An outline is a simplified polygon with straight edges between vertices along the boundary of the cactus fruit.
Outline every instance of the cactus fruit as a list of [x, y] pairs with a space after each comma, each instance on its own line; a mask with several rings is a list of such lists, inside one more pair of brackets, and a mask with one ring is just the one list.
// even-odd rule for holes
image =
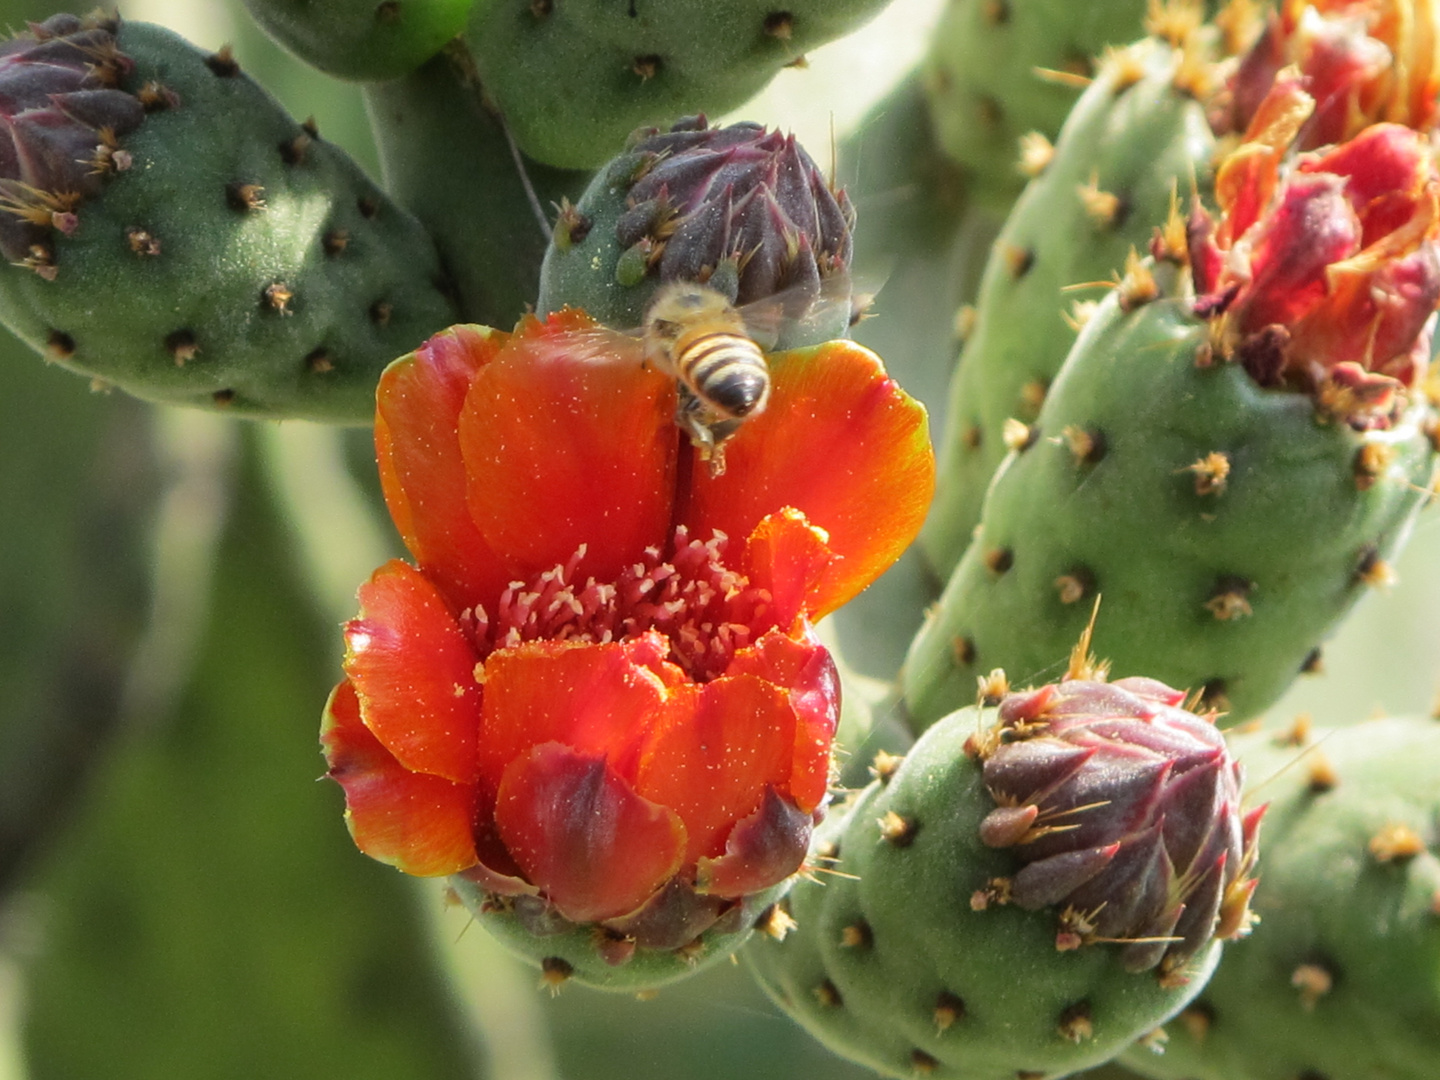
[[1177, 47], [1152, 38], [1109, 57], [1075, 107], [1052, 150], [1032, 163], [1037, 173], [1007, 219], [989, 261], [952, 384], [941, 460], [946, 479], [920, 542], [931, 568], [943, 582], [959, 562], [978, 522], [985, 491], [1006, 450], [1002, 428], [1009, 417], [1033, 422], [1049, 385], [1075, 338], [1075, 319], [1067, 308], [1085, 301], [1084, 294], [1066, 294], [1067, 286], [1107, 279], [1123, 263], [1128, 249], [1146, 244], [1155, 223], [1164, 219], [1175, 189], [1188, 190], [1193, 180], [1207, 182], [1215, 142], [1193, 84], [1199, 73], [1198, 42], [1192, 38]]
[[1253, 795], [1268, 801], [1266, 866], [1253, 901], [1262, 923], [1250, 939], [1227, 950], [1218, 971], [1199, 998], [1164, 1029], [1165, 1038], [1127, 1052], [1124, 1063], [1141, 1074], [1163, 1080], [1376, 1080], [1430, 1080], [1440, 1059], [1440, 744], [1440, 723], [1432, 718], [1379, 719], [1332, 730], [1312, 729], [1301, 719], [1289, 732], [1257, 731], [1232, 738], [1232, 747], [1245, 763]]
[[1018, 164], [1021, 138], [1033, 132], [1053, 139], [1076, 101], [1076, 86], [1084, 86], [1093, 72], [1092, 61], [1107, 45], [1127, 43], [1140, 36], [1148, 0], [1114, 0], [1098, 4], [1077, 4], [1064, 0], [956, 0], [947, 6], [933, 38], [922, 70], [938, 144], [966, 172], [972, 197], [991, 205], [1008, 205], [1025, 181]]
[[473, 9], [466, 38], [488, 95], [496, 102], [525, 154], [558, 168], [596, 168], [611, 157], [631, 130], [700, 111], [720, 113], [735, 109], [764, 87], [782, 67], [803, 62], [804, 52], [855, 29], [880, 11], [884, 0], [709, 0], [657, 3], [644, 0], [481, 0]]
[[[27, 56], [98, 56], [117, 73], [114, 87], [85, 92], [85, 111], [73, 109], [64, 118], [105, 125], [122, 90], [143, 121], [117, 143], [105, 131], [58, 135], [55, 119], [43, 124], [52, 139], [88, 145], [87, 166], [102, 175], [99, 194], [89, 195], [96, 178], [36, 171], [45, 154], [24, 148], [21, 171], [5, 183], [9, 211], [30, 230], [20, 266], [0, 268], [0, 318], [30, 345], [66, 367], [150, 400], [224, 409], [237, 415], [307, 417], [354, 423], [370, 419], [378, 374], [388, 361], [454, 318], [431, 243], [417, 223], [386, 198], [342, 152], [319, 137], [312, 125], [297, 124], [242, 72], [226, 50], [210, 56], [158, 26], [58, 16], [17, 39], [1, 62], [13, 73], [9, 101], [45, 103], [54, 64], [31, 64]], [[18, 149], [27, 130], [12, 118]]]
[[1214, 936], [1244, 932], [1258, 815], [1239, 813], [1237, 771], [1211, 721], [1178, 709], [1181, 694], [1145, 678], [1106, 683], [1079, 678], [1004, 699], [994, 726], [970, 708], [931, 727], [903, 760], [877, 760], [878, 779], [824, 823], [811, 850], [817, 877], [797, 882], [772, 927], [796, 924], [782, 941], [755, 940], [745, 954], [767, 991], [784, 1010], [835, 1051], [896, 1078], [933, 1073], [962, 1080], [1060, 1077], [1102, 1062], [1151, 1028], [1147, 1017], [1171, 1015], [1198, 992], [1220, 952]]
[[995, 665], [1030, 680], [1061, 656], [1090, 613], [1086, 599], [1104, 596], [1095, 641], [1120, 674], [1143, 673], [1202, 690], [1210, 704], [1242, 719], [1273, 703], [1365, 587], [1389, 580], [1387, 564], [1427, 497], [1435, 462], [1432, 413], [1422, 389], [1440, 283], [1436, 177], [1426, 138], [1406, 127], [1377, 124], [1341, 146], [1297, 157], [1294, 169], [1279, 171], [1314, 102], [1291, 82], [1282, 82], [1260, 109], [1250, 138], [1222, 163], [1215, 186], [1226, 215], [1217, 226], [1200, 210], [1186, 223], [1175, 216], [1154, 243], [1158, 264], [1136, 263], [1087, 324], [1032, 425], [1012, 428], [1012, 452], [991, 486], [979, 531], [907, 659], [906, 691], [912, 714], [923, 726], [971, 697], [977, 676]]
[[802, 303], [785, 305], [801, 317], [788, 324], [776, 347], [793, 348], [844, 336], [851, 318], [848, 279], [854, 214], [844, 191], [835, 191], [796, 139], [748, 122], [712, 129], [701, 115], [678, 121], [668, 132], [640, 131], [630, 148], [598, 173], [576, 206], [563, 208], [542, 271], [538, 309], [544, 314], [568, 305], [582, 308], [607, 325], [620, 328], [639, 327], [658, 286], [672, 280], [708, 282], [741, 306], [781, 293]]
[[329, 74], [345, 79], [382, 80], [402, 77], [420, 66], [463, 30], [473, 0], [244, 0], [247, 11], [267, 33], [305, 62]]

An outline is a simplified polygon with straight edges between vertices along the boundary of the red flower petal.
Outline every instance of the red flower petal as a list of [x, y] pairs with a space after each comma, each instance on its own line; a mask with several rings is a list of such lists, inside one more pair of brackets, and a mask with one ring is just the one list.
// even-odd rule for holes
[[1247, 235], [1252, 246], [1251, 261], [1252, 277], [1237, 299], [1237, 308], [1243, 308], [1239, 326], [1242, 331], [1253, 331], [1275, 323], [1288, 326], [1324, 297], [1327, 290], [1326, 267], [1359, 251], [1361, 225], [1344, 194], [1344, 181], [1330, 174], [1311, 174], [1295, 177], [1283, 189], [1279, 199]]
[[347, 798], [346, 822], [357, 847], [369, 856], [417, 876], [443, 876], [465, 869], [477, 863], [471, 832], [475, 789], [437, 777], [413, 773], [401, 766], [360, 720], [360, 703], [350, 682], [339, 683], [328, 701], [322, 721], [321, 742], [329, 767], [329, 776], [341, 784]]
[[748, 538], [745, 551], [746, 567], [751, 583], [770, 592], [772, 599], [772, 614], [775, 625], [787, 631], [818, 605], [826, 572], [836, 557], [829, 547], [824, 533], [808, 523], [804, 515], [797, 510], [788, 507], [778, 513], [769, 515], [758, 524]]
[[617, 775], [632, 780], [646, 728], [665, 710], [666, 686], [645, 662], [654, 651], [654, 634], [621, 644], [592, 644], [550, 641], [527, 643], [494, 652], [484, 664], [485, 690], [477, 760], [480, 773], [490, 784], [498, 784], [507, 764], [542, 743], [559, 742], [584, 755], [607, 757]]
[[695, 461], [688, 502], [676, 517], [702, 536], [714, 527], [733, 537], [748, 537], [763, 519], [781, 507], [793, 507], [828, 535], [828, 547], [839, 556], [815, 591], [815, 618], [839, 607], [871, 582], [898, 557], [919, 530], [934, 492], [934, 463], [924, 408], [900, 390], [873, 353], [845, 340], [771, 356], [773, 393], [765, 413], [746, 422], [726, 445], [727, 472], [712, 480], [704, 463]]
[[685, 863], [722, 854], [726, 837], [737, 820], [755, 812], [767, 786], [787, 787], [790, 779], [796, 734], [796, 718], [786, 690], [754, 675], [726, 676], [699, 687], [683, 687], [673, 690], [662, 722], [654, 728], [641, 760], [635, 787], [643, 797], [676, 810], [689, 834]]
[[477, 603], [490, 606], [510, 579], [472, 521], [466, 501], [466, 479], [459, 445], [458, 420], [465, 395], [476, 372], [492, 359], [509, 336], [480, 326], [454, 326], [433, 337], [412, 354], [391, 364], [382, 375], [377, 393], [375, 436], [380, 476], [389, 510], [410, 552], [458, 610]]
[[469, 507], [476, 523], [512, 578], [526, 578], [567, 561], [583, 544], [587, 547], [580, 573], [611, 581], [648, 546], [665, 543], [670, 533], [677, 439], [673, 422], [674, 392], [670, 379], [643, 367], [639, 341], [603, 330], [580, 312], [562, 312], [543, 324], [531, 318], [511, 338], [501, 355], [477, 374], [460, 416], [459, 429], [468, 480]]
[[581, 754], [557, 743], [545, 743], [530, 750], [507, 767], [497, 797], [496, 821], [505, 844], [529, 880], [541, 889], [562, 915], [578, 923], [617, 917], [633, 911], [680, 869], [685, 843], [685, 828], [674, 812], [639, 796], [632, 787], [607, 767], [603, 756]]
[[347, 649], [344, 667], [359, 696], [364, 723], [405, 768], [469, 785], [477, 781], [476, 735], [480, 720], [481, 693], [474, 676], [477, 656], [434, 585], [420, 571], [394, 559], [379, 569], [359, 591], [361, 614], [345, 626]]
[[770, 887], [800, 869], [807, 853], [813, 825], [812, 817], [769, 787], [759, 808], [736, 825], [727, 839], [725, 854], [717, 859], [701, 859], [698, 864], [697, 889], [704, 893], [727, 897], [740, 897]]
[[792, 767], [789, 782], [781, 787], [807, 813], [821, 804], [828, 789], [832, 744], [840, 713], [840, 680], [830, 653], [807, 628], [803, 639], [797, 640], [777, 631], [766, 634], [751, 646], [737, 651], [725, 675], [754, 674], [787, 690], [797, 719]]

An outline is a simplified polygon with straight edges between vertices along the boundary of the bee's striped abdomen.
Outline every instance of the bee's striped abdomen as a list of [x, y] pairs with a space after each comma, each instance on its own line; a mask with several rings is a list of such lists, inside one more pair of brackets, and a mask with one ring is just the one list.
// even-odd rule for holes
[[739, 419], [762, 409], [768, 397], [770, 382], [768, 367], [759, 347], [747, 337], [728, 330], [717, 330], [698, 336], [680, 349], [676, 358], [677, 374], [697, 398], [725, 417]]

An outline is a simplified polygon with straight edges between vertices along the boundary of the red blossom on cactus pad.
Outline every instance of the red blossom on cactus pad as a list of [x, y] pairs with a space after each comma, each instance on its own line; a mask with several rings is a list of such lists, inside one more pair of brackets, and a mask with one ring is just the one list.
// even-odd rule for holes
[[322, 740], [332, 775], [345, 788], [349, 828], [362, 851], [416, 875], [462, 874], [492, 894], [529, 897], [574, 923], [644, 924], [646, 944], [676, 948], [719, 918], [737, 899], [781, 881], [800, 866], [826, 793], [838, 701], [836, 670], [811, 625], [861, 590], [898, 556], [920, 527], [934, 482], [925, 416], [865, 350], [843, 341], [773, 357], [771, 407], [727, 442], [727, 471], [713, 478], [675, 426], [673, 381], [643, 365], [638, 340], [600, 330], [583, 313], [565, 311], [507, 334], [476, 327], [453, 327], [387, 369], [378, 392], [376, 442], [387, 505], [416, 563], [390, 562], [360, 588], [361, 614], [347, 625], [346, 677], [327, 706]]
[[1220, 345], [1265, 386], [1296, 386], [1318, 397], [1341, 365], [1354, 365], [1377, 380], [1390, 380], [1391, 394], [1368, 393], [1356, 410], [1333, 415], [1357, 427], [1385, 427], [1426, 372], [1436, 303], [1440, 301], [1440, 184], [1429, 139], [1406, 126], [1384, 123], [1367, 127], [1347, 142], [1287, 160], [1314, 102], [1293, 83], [1281, 83], [1262, 106], [1247, 141], [1219, 165], [1215, 192], [1223, 215], [1217, 223], [1197, 208], [1189, 227], [1190, 263], [1198, 295], [1196, 312], [1218, 320]]
[[1277, 82], [1292, 81], [1316, 103], [1296, 140], [1303, 151], [1348, 140], [1368, 126], [1382, 122], [1399, 123], [1425, 133], [1431, 131], [1440, 115], [1440, 9], [1431, 0], [1283, 0], [1229, 79], [1213, 122], [1218, 132], [1254, 131], [1254, 118]]

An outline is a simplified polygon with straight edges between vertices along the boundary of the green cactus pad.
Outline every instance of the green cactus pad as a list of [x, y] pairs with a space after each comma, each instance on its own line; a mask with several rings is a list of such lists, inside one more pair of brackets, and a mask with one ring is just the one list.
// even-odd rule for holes
[[1067, 120], [1050, 159], [1017, 202], [994, 246], [950, 391], [945, 440], [939, 455], [943, 480], [921, 541], [927, 560], [942, 582], [954, 570], [979, 520], [984, 493], [1006, 451], [1001, 430], [1007, 418], [1033, 421], [1046, 391], [1076, 336], [1068, 309], [1098, 296], [1098, 291], [1065, 292], [1069, 286], [1109, 280], [1121, 268], [1130, 249], [1144, 249], [1154, 228], [1165, 220], [1173, 193], [1189, 194], [1192, 182], [1207, 183], [1214, 143], [1201, 103], [1177, 86], [1183, 55], [1160, 41], [1148, 40], [1105, 64]]
[[1035, 130], [1053, 139], [1077, 98], [1077, 89], [1092, 72], [1092, 60], [1108, 45], [1130, 42], [1142, 36], [1147, 0], [1116, 0], [1088, 5], [1067, 0], [956, 0], [948, 5], [933, 37], [923, 70], [938, 142], [948, 155], [969, 174], [971, 190], [981, 201], [1008, 204], [1025, 180], [1017, 167], [1019, 138]]
[[534, 159], [560, 168], [596, 168], [616, 154], [631, 130], [700, 111], [723, 113], [743, 105], [783, 67], [802, 58], [805, 51], [854, 30], [884, 8], [881, 0], [687, 0], [483, 0], [474, 7], [466, 36], [487, 91], [504, 114], [521, 148]]
[[460, 875], [449, 879], [457, 898], [475, 915], [476, 921], [514, 954], [540, 968], [545, 982], [555, 989], [568, 979], [598, 989], [635, 993], [680, 981], [735, 953], [790, 885], [786, 882], [745, 898], [710, 928], [679, 949], [647, 949], [594, 925], [579, 925], [566, 921], [537, 902], [527, 911], [528, 898], [501, 900], [487, 895], [482, 888]]
[[455, 319], [432, 244], [419, 225], [381, 193], [340, 150], [325, 142], [312, 127], [296, 123], [224, 53], [209, 56], [163, 28], [130, 22], [119, 28], [118, 46], [135, 64], [124, 85], [154, 109], [122, 146], [131, 163], [108, 180], [101, 195], [80, 205], [74, 233], [56, 236], [43, 275], [18, 266], [0, 267], [0, 318], [20, 337], [61, 365], [148, 400], [221, 409], [237, 415], [365, 423], [373, 416], [373, 390], [384, 365]]
[[361, 80], [383, 80], [401, 77], [421, 65], [463, 30], [473, 0], [243, 0], [247, 9], [268, 34], [306, 63], [338, 78]]
[[1309, 395], [1259, 387], [1240, 365], [1210, 358], [1207, 327], [1185, 299], [1161, 299], [1123, 311], [1124, 285], [1102, 303], [1082, 332], [1031, 427], [998, 472], [986, 500], [980, 529], [907, 659], [904, 680], [912, 717], [921, 728], [974, 697], [977, 677], [999, 666], [1017, 686], [1044, 681], [1061, 667], [1101, 596], [1093, 647], [1119, 677], [1143, 673], [1177, 687], [1204, 690], [1206, 702], [1239, 720], [1270, 705], [1306, 665], [1311, 652], [1360, 595], [1387, 576], [1385, 561], [1397, 550], [1428, 493], [1435, 455], [1423, 429], [1429, 409], [1415, 405], [1388, 429], [1357, 433], [1346, 424], [1322, 421]]
[[[1213, 944], [1192, 961], [1189, 983], [1166, 988], [1152, 974], [1126, 973], [1112, 947], [1101, 944], [1057, 952], [1054, 914], [1008, 906], [973, 911], [971, 894], [1016, 868], [1011, 854], [986, 847], [979, 838], [980, 823], [996, 806], [983, 785], [980, 764], [966, 754], [965, 743], [981, 726], [977, 712], [967, 709], [930, 728], [886, 782], [876, 781], [822, 825], [812, 849], [817, 873], [797, 882], [785, 904], [798, 927], [781, 941], [757, 938], [743, 954], [765, 990], [784, 1011], [835, 1052], [902, 1080], [921, 1075], [953, 1080], [1051, 1080], [1101, 1063], [1180, 1009], [1200, 990], [1219, 956]], [[903, 821], [909, 832], [884, 837], [879, 820]]]
[[1228, 949], [1214, 978], [1194, 1005], [1166, 1026], [1163, 1055], [1135, 1047], [1123, 1059], [1131, 1069], [1158, 1080], [1432, 1080], [1440, 1062], [1440, 747], [1440, 720], [1396, 717], [1311, 733], [1301, 741], [1264, 730], [1232, 739], [1233, 747], [1246, 763], [1254, 801], [1268, 801], [1265, 861], [1253, 904], [1262, 921], [1250, 938]]

